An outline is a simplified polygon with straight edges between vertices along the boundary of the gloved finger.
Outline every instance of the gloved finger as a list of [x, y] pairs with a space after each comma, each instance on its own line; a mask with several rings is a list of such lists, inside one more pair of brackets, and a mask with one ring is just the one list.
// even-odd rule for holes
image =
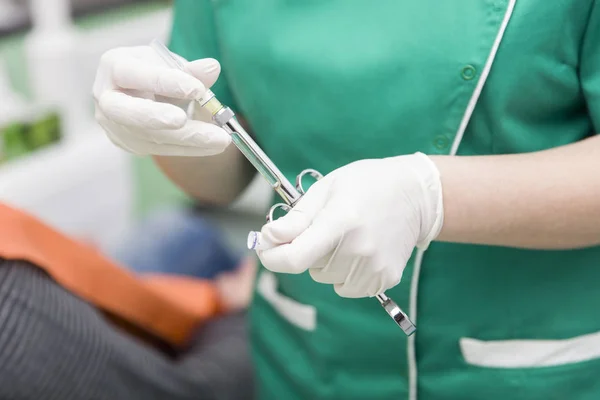
[[[356, 260], [351, 272], [347, 277], [345, 282], [334, 287], [336, 293], [342, 297], [354, 298], [365, 297], [372, 297], [378, 295], [399, 284], [401, 280], [403, 270], [400, 268], [394, 270], [395, 274], [391, 275], [390, 274], [378, 273], [366, 267], [367, 260], [361, 257]], [[384, 268], [383, 270], [390, 271]]]
[[362, 289], [347, 283], [340, 284], [334, 284], [334, 290], [338, 296], [346, 298], [355, 298], [372, 297], [366, 294]]
[[315, 267], [308, 270], [312, 279], [316, 282], [326, 284], [342, 284], [345, 282], [346, 278], [348, 272], [342, 269], [337, 269], [337, 270]]
[[102, 94], [98, 101], [97, 106], [106, 118], [120, 125], [148, 129], [178, 129], [183, 127], [187, 121], [187, 116], [184, 110], [171, 104], [158, 102], [149, 99], [133, 97], [119, 91], [107, 91]]
[[334, 285], [334, 290], [339, 296], [349, 298], [357, 298], [374, 296], [374, 295], [382, 293], [385, 289], [383, 285], [383, 280], [381, 275], [366, 268], [367, 260], [363, 257], [355, 257], [347, 268], [348, 274], [346, 277], [345, 282]]
[[[191, 100], [200, 98], [206, 91], [205, 85], [198, 79], [183, 71], [166, 66], [149, 64], [147, 60], [143, 60], [128, 56], [115, 60], [112, 65], [112, 75], [113, 83], [122, 89], [130, 89], [144, 91], [168, 97]], [[204, 68], [210, 70], [214, 69], [214, 63], [209, 61], [204, 63]]]
[[313, 267], [309, 271], [311, 277], [315, 282], [327, 284], [339, 284], [344, 283], [348, 274], [348, 270], [345, 267], [351, 264], [353, 257], [340, 254], [340, 250], [343, 246], [342, 245], [345, 241], [346, 237], [344, 236], [340, 241], [334, 250], [334, 251], [317, 261]]
[[293, 273], [301, 273], [315, 266], [316, 262], [323, 257], [334, 250], [343, 237], [344, 233], [344, 225], [339, 220], [338, 215], [328, 215], [327, 210], [323, 210], [312, 224], [289, 244], [283, 244], [268, 250], [258, 252], [259, 257], [266, 268], [274, 272]]
[[261, 232], [264, 238], [269, 242], [276, 245], [290, 243], [310, 226], [318, 212], [325, 206], [329, 193], [329, 184], [325, 177], [322, 181], [316, 182], [291, 211], [286, 215], [267, 224], [262, 227]]
[[[178, 59], [185, 67], [185, 71], [201, 81], [207, 89], [214, 85], [220, 75], [221, 69], [220, 63], [216, 59], [210, 58], [206, 58], [193, 61], [189, 61], [177, 54], [173, 53], [173, 56]], [[158, 55], [155, 50], [148, 46], [137, 46], [129, 49], [129, 54], [140, 59], [145, 61], [149, 59], [156, 59], [161, 65], [168, 66]]]
[[149, 142], [161, 145], [168, 144], [182, 146], [201, 147], [207, 149], [213, 149], [219, 153], [223, 151], [231, 143], [231, 138], [229, 134], [221, 128], [211, 123], [194, 120], [188, 120], [186, 124], [181, 128], [177, 129], [134, 130], [133, 131], [134, 135]]
[[186, 64], [186, 69], [191, 75], [200, 80], [201, 80], [205, 87], [208, 88], [212, 87], [216, 82], [220, 74], [221, 70], [220, 64], [217, 60], [210, 58], [204, 58], [206, 59], [201, 59], [187, 63]]
[[132, 135], [125, 137], [115, 137], [109, 134], [109, 138], [118, 146], [134, 154], [141, 155], [181, 156], [199, 157], [215, 155], [221, 153], [223, 150], [219, 148], [196, 147], [171, 144], [157, 144]]
[[107, 136], [112, 143], [118, 147], [130, 153], [135, 154], [139, 154], [135, 150], [131, 148], [121, 140], [118, 136], [113, 134], [112, 131], [114, 124], [108, 120], [104, 119], [99, 119], [98, 123], [105, 131]]

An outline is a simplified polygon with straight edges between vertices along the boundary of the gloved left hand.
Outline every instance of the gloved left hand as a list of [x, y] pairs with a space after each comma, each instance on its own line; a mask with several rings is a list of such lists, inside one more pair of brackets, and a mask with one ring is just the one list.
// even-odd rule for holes
[[256, 252], [265, 267], [274, 272], [298, 274], [309, 270], [311, 277], [317, 282], [333, 285], [339, 296], [352, 298], [374, 296], [396, 285], [400, 282], [405, 267], [415, 247], [426, 248], [439, 234], [443, 221], [442, 187], [438, 169], [432, 160], [421, 152], [411, 155], [358, 161], [337, 169], [314, 184], [295, 207], [286, 215], [264, 226], [261, 232], [262, 238], [273, 246]]

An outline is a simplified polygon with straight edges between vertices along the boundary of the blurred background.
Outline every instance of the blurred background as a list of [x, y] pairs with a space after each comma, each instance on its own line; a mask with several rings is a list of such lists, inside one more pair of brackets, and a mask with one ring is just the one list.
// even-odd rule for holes
[[[111, 144], [94, 120], [91, 90], [98, 62], [103, 52], [114, 47], [147, 44], [155, 37], [168, 42], [171, 20], [171, 1], [163, 0], [0, 0], [0, 201], [19, 207], [44, 220], [55, 228], [117, 257], [122, 250], [144, 253], [144, 247], [151, 248], [165, 236], [199, 231], [197, 227], [210, 224], [209, 235], [222, 235], [221, 243], [236, 254], [244, 254], [247, 232], [262, 225], [271, 193], [269, 187], [258, 179], [233, 206], [225, 210], [212, 210], [195, 204], [165, 178], [148, 158], [130, 156]], [[196, 223], [182, 217], [182, 210], [193, 209]], [[185, 234], [186, 240], [195, 240], [193, 235]]]

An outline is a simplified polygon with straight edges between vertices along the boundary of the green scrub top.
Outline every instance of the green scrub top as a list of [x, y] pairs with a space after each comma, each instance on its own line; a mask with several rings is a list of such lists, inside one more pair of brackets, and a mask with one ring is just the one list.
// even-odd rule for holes
[[[224, 69], [215, 91], [220, 99], [245, 116], [263, 149], [292, 181], [300, 170], [310, 167], [325, 173], [358, 159], [387, 157], [420, 151], [429, 154], [483, 155], [532, 152], [579, 141], [600, 131], [600, 1], [494, 0], [439, 1], [279, 0], [177, 0], [171, 48], [188, 59], [215, 57]], [[399, 285], [387, 292], [417, 321], [418, 332], [408, 340], [373, 299], [345, 299], [337, 296], [331, 286], [314, 283], [308, 275], [273, 274], [263, 269], [259, 272], [251, 313], [251, 336], [259, 398], [282, 400], [449, 399], [600, 400], [600, 247], [565, 251], [539, 251], [499, 247], [434, 243], [426, 253], [413, 256]]]

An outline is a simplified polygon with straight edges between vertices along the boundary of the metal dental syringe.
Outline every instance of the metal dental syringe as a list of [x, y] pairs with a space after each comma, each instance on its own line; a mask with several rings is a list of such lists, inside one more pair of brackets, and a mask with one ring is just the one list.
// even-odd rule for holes
[[[318, 180], [323, 176], [316, 170], [308, 169], [303, 171], [299, 174], [295, 186], [288, 180], [254, 141], [236, 119], [232, 110], [219, 102], [212, 91], [207, 90], [202, 99], [198, 100], [199, 105], [210, 112], [215, 123], [231, 135], [233, 143], [244, 155], [280, 196], [284, 202], [273, 206], [267, 216], [267, 221], [272, 221], [274, 217], [274, 211], [279, 208], [288, 211], [299, 201], [305, 191], [302, 186], [302, 180], [304, 176], [309, 175]], [[376, 296], [381, 305], [398, 326], [409, 336], [415, 332], [416, 327], [409, 318], [393, 300], [384, 294]], [[150, 45], [170, 67], [185, 71], [185, 67], [181, 60], [174, 55], [165, 45], [155, 39]], [[257, 233], [253, 232], [254, 240], [249, 240], [249, 248], [252, 243], [256, 246], [258, 239]]]

